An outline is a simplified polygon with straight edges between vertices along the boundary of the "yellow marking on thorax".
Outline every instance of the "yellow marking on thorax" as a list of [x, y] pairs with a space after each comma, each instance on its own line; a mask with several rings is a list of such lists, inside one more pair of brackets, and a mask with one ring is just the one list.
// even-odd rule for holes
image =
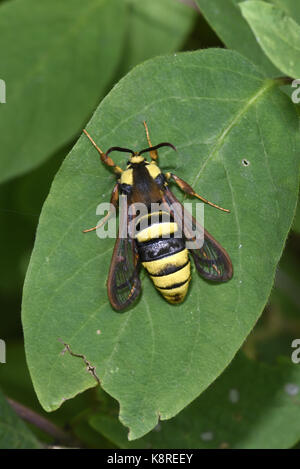
[[127, 184], [132, 186], [133, 184], [133, 169], [126, 169], [126, 170], [122, 172], [120, 179], [120, 183], [123, 184]]
[[[170, 287], [179, 283], [187, 281], [190, 277], [190, 264], [189, 262], [186, 266], [181, 269], [170, 274], [157, 277], [150, 276], [154, 284], [157, 288], [163, 288]], [[173, 293], [174, 289], [172, 289]]]
[[161, 172], [160, 168], [156, 165], [157, 164], [153, 162], [146, 166], [146, 167], [151, 177], [154, 179], [158, 176]]
[[150, 275], [159, 275], [161, 271], [168, 267], [170, 265], [176, 267], [182, 266], [188, 262], [188, 252], [186, 248], [181, 251], [166, 257], [152, 261], [146, 261], [141, 264], [146, 268]]
[[146, 242], [151, 240], [152, 239], [161, 237], [165, 235], [169, 235], [177, 231], [178, 227], [177, 223], [173, 222], [164, 222], [160, 223], [154, 224], [144, 229], [140, 232], [136, 234], [135, 238], [140, 242]]
[[143, 157], [139, 155], [135, 155], [137, 156], [132, 156], [130, 159], [130, 163], [142, 163], [140, 162], [144, 161], [144, 157]]

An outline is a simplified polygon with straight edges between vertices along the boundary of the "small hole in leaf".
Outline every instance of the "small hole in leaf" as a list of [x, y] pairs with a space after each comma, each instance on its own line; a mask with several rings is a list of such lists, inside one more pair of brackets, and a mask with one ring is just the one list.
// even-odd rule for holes
[[243, 159], [242, 161], [242, 165], [246, 167], [250, 165], [250, 163], [247, 159]]

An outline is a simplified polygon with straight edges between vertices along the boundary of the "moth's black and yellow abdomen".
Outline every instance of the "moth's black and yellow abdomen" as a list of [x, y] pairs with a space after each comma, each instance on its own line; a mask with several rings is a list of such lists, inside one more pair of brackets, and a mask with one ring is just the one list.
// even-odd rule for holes
[[190, 263], [185, 243], [182, 237], [176, 237], [179, 233], [176, 221], [162, 221], [164, 215], [170, 216], [168, 213], [158, 212], [155, 222], [151, 223], [152, 214], [139, 218], [140, 225], [146, 218], [147, 226], [139, 231], [136, 236], [137, 247], [140, 259], [148, 272], [155, 286], [168, 302], [175, 304], [183, 301], [187, 293], [190, 280]]

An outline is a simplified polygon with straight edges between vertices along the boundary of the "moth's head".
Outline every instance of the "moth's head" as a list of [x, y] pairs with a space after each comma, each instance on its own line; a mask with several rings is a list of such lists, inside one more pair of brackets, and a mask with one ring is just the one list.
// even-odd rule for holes
[[146, 160], [140, 153], [142, 152], [134, 152], [133, 150], [121, 147], [112, 147], [106, 152], [106, 156], [107, 155], [113, 151], [118, 151], [122, 152], [131, 153], [131, 155], [128, 161], [127, 162], [127, 169], [129, 166], [130, 168], [132, 164], [145, 164], [145, 160]]
[[127, 164], [143, 164], [145, 162], [145, 158], [138, 153], [136, 152], [137, 153], [133, 153], [129, 160]]
[[[173, 144], [167, 142], [163, 142], [155, 146], [144, 149], [138, 152], [134, 152], [133, 150], [127, 148], [119, 147], [112, 147], [106, 152], [106, 156], [107, 156], [113, 151], [118, 151], [122, 152], [131, 153], [131, 156], [127, 163], [127, 166], [131, 166], [133, 164], [149, 164], [146, 162], [146, 158], [142, 156], [143, 153], [148, 152], [154, 151], [163, 146], [168, 146], [175, 150], [177, 149], [172, 145]], [[152, 163], [156, 163], [153, 160]]]

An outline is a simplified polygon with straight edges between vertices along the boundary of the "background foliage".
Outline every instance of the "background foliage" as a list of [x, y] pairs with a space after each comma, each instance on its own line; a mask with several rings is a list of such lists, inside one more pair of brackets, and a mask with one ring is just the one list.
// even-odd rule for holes
[[[46, 1], [28, 0], [8, 0], [0, 4], [1, 76], [7, 83], [7, 103], [0, 105], [1, 146], [0, 165], [1, 270], [0, 289], [2, 316], [0, 336], [7, 344], [7, 364], [0, 364], [0, 448], [37, 447], [54, 444], [100, 448], [290, 448], [300, 440], [299, 418], [300, 365], [291, 363], [292, 341], [300, 336], [299, 307], [299, 210], [295, 213], [299, 170], [299, 113], [289, 97], [292, 89], [274, 78], [286, 75], [299, 79], [300, 20], [296, 0], [243, 1], [229, 0], [225, 10], [223, 1], [133, 0]], [[81, 230], [96, 223], [95, 208], [100, 201], [108, 201], [114, 178], [99, 162], [94, 150], [80, 134], [85, 125], [103, 149], [115, 144], [140, 148], [146, 144], [142, 123], [146, 118], [155, 144], [166, 139], [176, 144], [178, 155], [162, 150], [160, 160], [163, 169], [171, 169], [209, 199], [232, 210], [229, 215], [208, 208], [205, 212], [207, 228], [229, 250], [235, 269], [234, 279], [226, 285], [211, 286], [193, 273], [192, 287], [186, 302], [177, 308], [168, 305], [155, 293], [148, 277], [142, 275], [143, 296], [134, 308], [120, 316], [112, 311], [106, 300], [105, 283], [113, 242], [81, 234]], [[80, 358], [72, 357], [58, 339], [63, 340], [95, 366], [101, 389]], [[27, 271], [23, 302], [23, 322], [27, 359], [26, 363], [20, 313], [22, 288]], [[27, 408], [27, 424], [19, 420], [16, 402]], [[28, 269], [38, 222], [39, 226], [33, 255]], [[125, 159], [116, 155], [119, 165]]]

